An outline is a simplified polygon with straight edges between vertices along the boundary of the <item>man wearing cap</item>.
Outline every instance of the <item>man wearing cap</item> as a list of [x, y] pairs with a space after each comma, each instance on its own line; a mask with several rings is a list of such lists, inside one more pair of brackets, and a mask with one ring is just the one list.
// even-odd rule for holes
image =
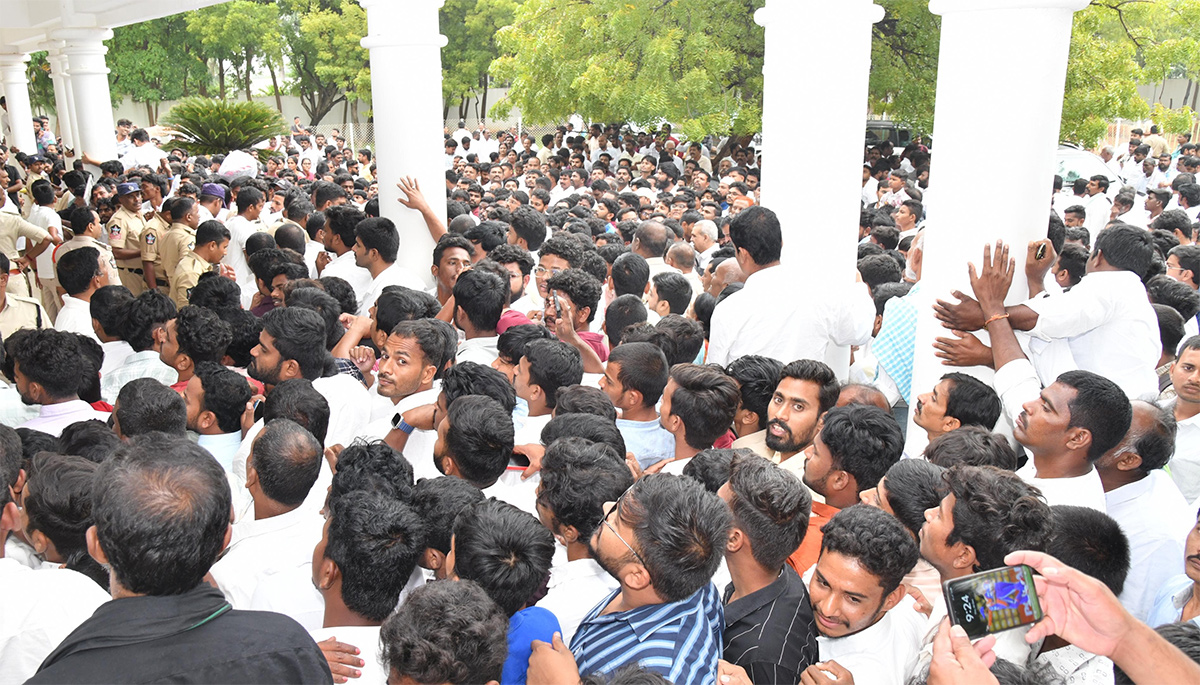
[[200, 223], [210, 220], [216, 220], [224, 223], [228, 216], [228, 191], [225, 186], [215, 183], [207, 183], [202, 186], [199, 199], [200, 207]]
[[140, 213], [142, 201], [140, 189], [137, 183], [122, 183], [117, 186], [118, 202], [120, 206], [107, 223], [108, 241], [117, 262], [118, 275], [121, 282], [135, 297], [149, 287], [142, 264], [142, 235], [146, 227], [146, 221]]

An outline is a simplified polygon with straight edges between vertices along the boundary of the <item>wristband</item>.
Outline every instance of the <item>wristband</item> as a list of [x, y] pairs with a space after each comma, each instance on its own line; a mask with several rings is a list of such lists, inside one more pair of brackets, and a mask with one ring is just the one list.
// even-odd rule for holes
[[393, 418], [392, 423], [393, 429], [398, 430], [410, 436], [415, 429], [415, 427], [409, 424], [403, 419], [401, 414], [397, 413]]
[[986, 320], [984, 326], [985, 328], [992, 323], [1002, 319], [1009, 319], [1009, 315], [1006, 311], [1005, 313], [999, 314], [994, 315]]

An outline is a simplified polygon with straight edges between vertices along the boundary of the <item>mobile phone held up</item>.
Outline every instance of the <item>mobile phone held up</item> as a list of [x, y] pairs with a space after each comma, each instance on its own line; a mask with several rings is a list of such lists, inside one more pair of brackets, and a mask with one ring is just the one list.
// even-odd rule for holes
[[944, 582], [943, 588], [949, 616], [952, 622], [962, 627], [971, 640], [1011, 629], [1034, 624], [1043, 618], [1033, 579], [1033, 569], [1026, 565], [1020, 565], [995, 569]]

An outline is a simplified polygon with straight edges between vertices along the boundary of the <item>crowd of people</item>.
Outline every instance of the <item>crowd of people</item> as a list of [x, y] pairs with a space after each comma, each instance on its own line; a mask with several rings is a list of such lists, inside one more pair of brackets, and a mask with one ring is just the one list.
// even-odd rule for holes
[[[341, 136], [311, 136], [299, 122], [260, 153], [205, 157], [159, 147], [143, 129], [118, 121], [118, 160], [63, 159], [51, 140], [29, 152], [0, 148], [0, 372], [0, 582], [10, 589], [0, 611], [0, 683], [117, 682], [865, 684], [1200, 682], [1200, 255], [1195, 146], [1180, 136], [1171, 177], [1139, 163], [1158, 132], [1130, 144], [1129, 176], [1056, 179], [1045, 237], [1028, 245], [985, 245], [967, 271], [972, 291], [936, 301], [946, 332], [931, 350], [914, 349], [931, 148], [865, 145], [856, 285], [798, 297], [794, 272], [779, 263], [786, 229], [759, 201], [760, 157], [750, 139], [684, 141], [670, 131], [597, 124], [542, 136], [446, 129], [444, 188], [402, 178], [400, 207], [379, 207], [372, 151], [347, 149]], [[1018, 563], [1032, 566], [1044, 620], [973, 641], [950, 618], [943, 583]], [[427, 276], [401, 266], [406, 240], [386, 215], [417, 212], [435, 241]], [[913, 358], [936, 354], [950, 368], [933, 387], [913, 387]], [[1006, 306], [1015, 278], [1028, 282], [1029, 300]], [[845, 347], [854, 350], [848, 370], [825, 363]]]

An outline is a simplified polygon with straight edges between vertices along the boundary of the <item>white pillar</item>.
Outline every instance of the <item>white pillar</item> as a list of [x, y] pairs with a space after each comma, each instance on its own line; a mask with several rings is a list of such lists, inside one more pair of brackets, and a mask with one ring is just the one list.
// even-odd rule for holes
[[11, 129], [8, 135], [8, 145], [28, 154], [37, 154], [37, 145], [32, 126], [32, 111], [28, 92], [27, 65], [30, 58], [28, 54], [10, 53], [12, 54], [0, 54], [0, 81], [3, 85], [9, 124]]
[[59, 133], [66, 148], [74, 149], [76, 145], [74, 126], [74, 114], [68, 94], [67, 59], [60, 51], [59, 47], [54, 47], [49, 50], [47, 58], [51, 68], [50, 73], [54, 91], [56, 115]]
[[106, 47], [102, 41], [112, 38], [112, 30], [103, 28], [73, 28], [53, 31], [50, 38], [65, 42], [60, 53], [66, 57], [71, 89], [74, 99], [75, 120], [77, 124], [76, 137], [76, 151], [79, 156], [85, 153], [91, 157], [101, 161], [116, 159], [115, 136], [108, 80], [109, 71], [105, 62]]
[[[852, 287], [855, 281], [859, 211], [861, 204], [861, 162], [856, 148], [822, 157], [819, 164], [803, 164], [794, 170], [787, 166], [795, 137], [848, 127], [856, 137], [866, 116], [870, 65], [872, 25], [882, 19], [885, 11], [870, 0], [768, 0], [767, 5], [755, 12], [755, 21], [765, 29], [762, 131], [764, 168], [762, 204], [776, 213], [781, 223], [784, 239], [782, 261], [806, 288]], [[842, 378], [848, 373], [849, 350], [836, 350], [827, 361]], [[788, 193], [793, 186], [811, 191], [815, 201], [800, 204]], [[849, 123], [831, 117], [831, 107], [851, 114]]]
[[[956, 370], [942, 365], [931, 347], [935, 338], [950, 335], [933, 316], [931, 305], [936, 298], [949, 299], [955, 289], [971, 294], [966, 263], [980, 263], [983, 245], [1001, 239], [1010, 244], [1018, 265], [1008, 304], [1023, 302], [1028, 292], [1023, 269], [1028, 241], [1046, 239], [1073, 13], [1089, 4], [1087, 0], [930, 0], [930, 10], [942, 16], [928, 214], [914, 358], [913, 397], [930, 390], [943, 373]], [[979, 165], [981, 132], [1006, 130], [1012, 112], [1022, 112], [1021, 144], [1010, 153], [990, 157], [985, 169]], [[979, 211], [978, 199], [985, 173], [988, 179], [1004, 179], [1006, 200], [1002, 211]], [[988, 381], [991, 372], [978, 367], [964, 370]], [[910, 448], [915, 434], [923, 441], [925, 431], [909, 428]]]
[[448, 41], [439, 32], [439, 10], [445, 0], [358, 0], [367, 13], [368, 33], [360, 43], [370, 51], [377, 174], [381, 215], [392, 219], [397, 225], [400, 237], [399, 263], [431, 283], [430, 267], [433, 241], [420, 214], [399, 204], [400, 191], [396, 185], [401, 177], [414, 176], [433, 210], [445, 220], [443, 130], [440, 50]]

